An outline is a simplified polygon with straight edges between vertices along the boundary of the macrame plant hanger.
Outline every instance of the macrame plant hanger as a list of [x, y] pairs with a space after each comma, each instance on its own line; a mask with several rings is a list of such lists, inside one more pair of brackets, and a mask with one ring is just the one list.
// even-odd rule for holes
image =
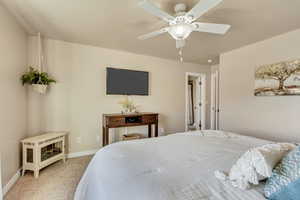
[[[43, 63], [42, 46], [41, 35], [42, 34], [38, 33], [37, 45], [37, 49], [38, 53], [37, 51], [38, 63], [38, 69], [37, 69], [39, 73], [42, 73], [43, 71]], [[41, 94], [45, 94], [47, 89], [47, 85], [43, 84], [41, 78], [41, 76], [39, 76], [39, 80], [38, 80], [37, 84], [35, 84], [33, 85], [33, 89], [37, 92]]]
[[[42, 52], [41, 54], [42, 49], [41, 40], [41, 35], [39, 31], [38, 36], [38, 69], [41, 74], [43, 70], [42, 67], [43, 67], [42, 64], [43, 64], [42, 61]], [[39, 83], [41, 83], [41, 77], [39, 77]]]

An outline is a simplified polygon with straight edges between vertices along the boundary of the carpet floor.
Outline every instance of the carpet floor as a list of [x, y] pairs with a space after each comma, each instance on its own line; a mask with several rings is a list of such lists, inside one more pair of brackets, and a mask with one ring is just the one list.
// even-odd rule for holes
[[34, 179], [32, 172], [26, 172], [25, 176], [21, 177], [13, 187], [7, 194], [3, 200], [73, 200], [75, 190], [78, 183], [80, 179], [92, 157], [90, 156], [84, 157], [69, 159], [65, 163], [59, 162], [47, 167], [40, 171], [40, 175], [38, 179]]

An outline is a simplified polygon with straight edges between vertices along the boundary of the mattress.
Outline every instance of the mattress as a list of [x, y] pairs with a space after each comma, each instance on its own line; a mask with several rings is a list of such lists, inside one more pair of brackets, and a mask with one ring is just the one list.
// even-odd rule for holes
[[269, 143], [271, 142], [261, 139], [222, 132], [204, 131], [196, 131], [194, 132], [178, 133], [163, 137], [131, 141], [118, 142], [105, 147], [98, 151], [89, 164], [76, 190], [75, 196], [74, 200], [263, 200], [265, 199], [261, 191], [261, 186], [255, 187], [249, 190], [243, 191], [221, 181], [215, 178], [214, 173], [215, 170], [229, 171], [231, 167], [240, 156], [249, 148]]

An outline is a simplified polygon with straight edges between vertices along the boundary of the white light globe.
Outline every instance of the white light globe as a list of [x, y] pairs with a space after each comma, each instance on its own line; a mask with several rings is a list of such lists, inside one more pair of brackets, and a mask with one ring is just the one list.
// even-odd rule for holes
[[170, 35], [176, 40], [185, 40], [190, 34], [193, 30], [192, 31], [192, 26], [189, 24], [178, 24], [171, 26], [168, 32], [169, 32]]

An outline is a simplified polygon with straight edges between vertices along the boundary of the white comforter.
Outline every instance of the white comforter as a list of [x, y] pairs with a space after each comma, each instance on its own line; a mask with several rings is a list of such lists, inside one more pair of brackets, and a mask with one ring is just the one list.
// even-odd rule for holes
[[217, 170], [229, 171], [231, 167], [243, 152], [252, 147], [268, 143], [270, 142], [250, 137], [227, 134], [216, 134], [216, 132], [206, 131], [198, 132], [180, 133], [158, 138], [123, 142], [113, 144], [101, 149], [93, 158], [82, 178], [77, 188], [75, 195], [75, 200], [238, 200], [256, 200], [265, 199], [258, 188], [244, 191], [235, 188], [219, 180], [214, 177], [214, 171]]

